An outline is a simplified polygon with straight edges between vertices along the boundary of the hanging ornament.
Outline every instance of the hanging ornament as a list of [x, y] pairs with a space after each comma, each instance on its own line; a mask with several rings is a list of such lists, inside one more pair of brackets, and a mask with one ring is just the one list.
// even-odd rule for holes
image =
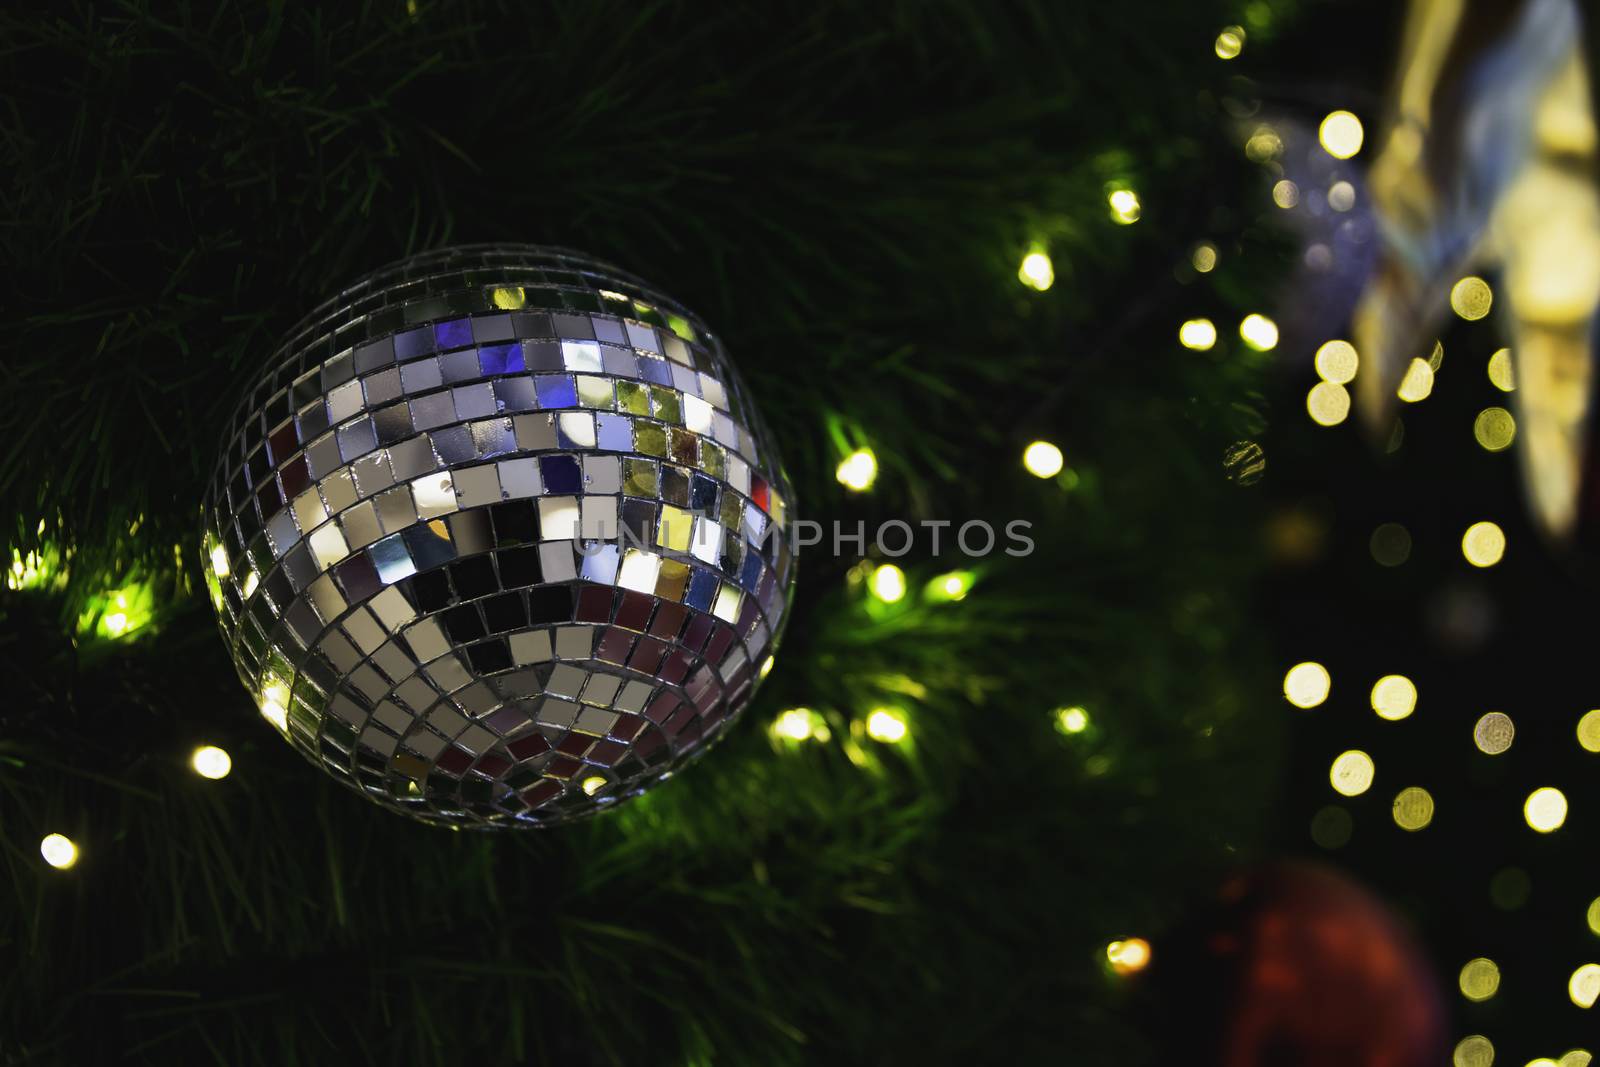
[[645, 790], [705, 750], [747, 706], [785, 617], [795, 564], [783, 521], [793, 499], [772, 441], [720, 342], [696, 316], [631, 276], [574, 253], [516, 244], [440, 249], [379, 270], [344, 291], [298, 326], [250, 386], [227, 434], [203, 511], [206, 574], [227, 648], [263, 715], [306, 757], [376, 802], [427, 821], [453, 825], [543, 825], [577, 818]]
[[[1384, 239], [1382, 258], [1354, 314], [1357, 348], [1372, 361], [1360, 380], [1368, 415], [1386, 421], [1407, 372], [1433, 346], [1432, 333], [1446, 314], [1458, 282], [1475, 267], [1499, 268], [1502, 283], [1494, 303], [1509, 334], [1520, 454], [1531, 510], [1545, 531], [1562, 538], [1578, 523], [1594, 383], [1593, 355], [1600, 296], [1600, 158], [1579, 7], [1570, 0], [1525, 0], [1519, 4], [1479, 5], [1413, 0], [1398, 70], [1392, 120], [1368, 179]], [[1481, 288], [1468, 317], [1487, 315], [1487, 290]]]
[[1383, 902], [1339, 872], [1310, 864], [1280, 863], [1242, 872], [1225, 882], [1215, 900], [1195, 912], [1178, 930], [1158, 941], [1149, 974], [1151, 985], [1148, 1007], [1160, 1022], [1150, 1028], [1172, 1043], [1163, 1061], [1258, 1067], [1292, 1063], [1300, 1067], [1429, 1067], [1448, 1062], [1447, 1015], [1441, 986], [1412, 935]]

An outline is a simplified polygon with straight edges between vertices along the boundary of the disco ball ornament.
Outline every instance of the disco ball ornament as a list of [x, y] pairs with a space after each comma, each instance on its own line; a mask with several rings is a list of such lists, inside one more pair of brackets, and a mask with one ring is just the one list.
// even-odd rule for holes
[[703, 752], [747, 706], [781, 631], [795, 569], [783, 519], [793, 500], [771, 437], [717, 338], [696, 315], [628, 274], [572, 252], [517, 244], [440, 249], [381, 269], [337, 295], [296, 328], [250, 387], [225, 440], [203, 511], [205, 571], [222, 630], [239, 673], [264, 716], [307, 758], [380, 804], [429, 822], [460, 826], [544, 825], [577, 819], [647, 789]]

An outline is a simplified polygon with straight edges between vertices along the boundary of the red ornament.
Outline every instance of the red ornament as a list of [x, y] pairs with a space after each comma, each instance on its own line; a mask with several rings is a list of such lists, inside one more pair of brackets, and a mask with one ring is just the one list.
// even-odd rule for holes
[[1165, 1020], [1162, 1030], [1184, 1047], [1172, 1049], [1176, 1061], [1220, 1064], [1224, 1067], [1432, 1067], [1449, 1062], [1445, 1006], [1438, 981], [1410, 932], [1377, 897], [1335, 870], [1304, 864], [1278, 864], [1237, 876], [1224, 883], [1217, 903], [1184, 930], [1158, 944], [1151, 976]]

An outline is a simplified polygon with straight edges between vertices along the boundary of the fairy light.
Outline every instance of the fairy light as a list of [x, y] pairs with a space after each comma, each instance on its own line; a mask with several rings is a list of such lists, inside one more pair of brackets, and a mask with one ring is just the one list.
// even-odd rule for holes
[[1501, 348], [1491, 355], [1487, 365], [1487, 374], [1492, 384], [1498, 389], [1504, 392], [1512, 392], [1515, 388], [1514, 372], [1510, 348]]
[[1392, 817], [1397, 826], [1404, 830], [1411, 832], [1419, 831], [1429, 826], [1434, 816], [1435, 806], [1433, 796], [1423, 787], [1408, 787], [1397, 795], [1392, 806]]
[[1589, 963], [1577, 968], [1570, 977], [1568, 986], [1569, 996], [1573, 1003], [1581, 1008], [1590, 1009], [1600, 998], [1600, 965]]
[[1506, 539], [1501, 527], [1490, 521], [1480, 521], [1469, 526], [1463, 536], [1461, 544], [1463, 555], [1472, 566], [1480, 568], [1492, 567], [1502, 560], [1506, 546]]
[[1191, 350], [1204, 351], [1211, 349], [1217, 341], [1217, 330], [1211, 320], [1204, 318], [1186, 320], [1180, 327], [1179, 332], [1180, 343]]
[[1588, 711], [1579, 721], [1577, 728], [1577, 738], [1580, 745], [1584, 750], [1593, 753], [1600, 753], [1600, 709]]
[[1351, 407], [1351, 396], [1343, 385], [1329, 381], [1321, 381], [1311, 388], [1306, 397], [1306, 409], [1312, 420], [1320, 426], [1331, 427], [1343, 423], [1348, 417]]
[[1493, 1044], [1488, 1038], [1481, 1035], [1471, 1035], [1464, 1038], [1456, 1045], [1452, 1057], [1452, 1067], [1491, 1067], [1494, 1061], [1495, 1051]]
[[928, 584], [926, 593], [929, 599], [941, 601], [960, 601], [966, 598], [972, 587], [975, 575], [969, 571], [953, 571], [934, 577]]
[[1331, 675], [1321, 663], [1307, 661], [1295, 665], [1284, 675], [1283, 690], [1286, 699], [1296, 707], [1307, 709], [1321, 705], [1327, 698], [1331, 689]]
[[902, 742], [908, 736], [908, 727], [903, 713], [896, 709], [881, 707], [871, 711], [866, 720], [866, 731], [868, 736], [877, 742], [890, 744]]
[[1064, 457], [1059, 447], [1047, 441], [1039, 440], [1029, 444], [1023, 452], [1023, 465], [1028, 472], [1042, 479], [1052, 478], [1062, 470], [1064, 465]]
[[1531, 793], [1525, 802], [1524, 809], [1525, 820], [1531, 828], [1540, 833], [1550, 833], [1560, 828], [1565, 822], [1568, 811], [1568, 803], [1566, 797], [1560, 790], [1553, 787], [1542, 787]]
[[1492, 998], [1499, 989], [1501, 977], [1499, 967], [1493, 960], [1483, 957], [1472, 959], [1462, 967], [1458, 977], [1458, 987], [1465, 998], [1474, 1002], [1481, 1002]]
[[809, 708], [798, 707], [784, 710], [774, 720], [770, 728], [772, 735], [781, 740], [798, 743], [810, 740], [825, 742], [830, 738], [831, 734], [825, 720], [821, 715]]
[[1050, 289], [1055, 279], [1053, 264], [1049, 255], [1041, 250], [1034, 250], [1025, 255], [1019, 267], [1018, 274], [1019, 280], [1026, 286], [1040, 292]]
[[1345, 796], [1358, 796], [1371, 788], [1375, 775], [1375, 766], [1370, 756], [1359, 750], [1349, 750], [1336, 757], [1330, 769], [1330, 783], [1335, 791]]
[[1515, 739], [1515, 725], [1511, 717], [1502, 712], [1494, 711], [1481, 716], [1474, 727], [1474, 744], [1482, 753], [1489, 755], [1499, 755], [1509, 750]]
[[1511, 412], [1502, 407], [1494, 406], [1485, 409], [1476, 416], [1474, 423], [1474, 437], [1478, 444], [1487, 451], [1498, 452], [1505, 450], [1513, 443], [1516, 431], [1515, 419]]
[[874, 570], [871, 581], [871, 589], [874, 596], [886, 603], [894, 603], [900, 601], [906, 594], [906, 580], [904, 572], [896, 564], [886, 563], [879, 566]]
[[1149, 965], [1152, 955], [1151, 947], [1146, 939], [1135, 937], [1111, 942], [1106, 946], [1106, 957], [1112, 969], [1119, 975], [1129, 975], [1143, 970]]
[[59, 870], [71, 869], [79, 859], [79, 849], [75, 842], [65, 835], [58, 833], [51, 833], [42, 838], [40, 845], [40, 852], [46, 863]]
[[1489, 315], [1493, 298], [1492, 289], [1482, 277], [1468, 276], [1456, 282], [1450, 293], [1450, 304], [1453, 311], [1460, 317], [1469, 321], [1479, 320]]
[[1397, 397], [1405, 403], [1418, 403], [1431, 395], [1434, 383], [1434, 367], [1426, 360], [1415, 358], [1409, 365], [1397, 390]]
[[1069, 735], [1082, 733], [1087, 729], [1090, 723], [1090, 718], [1086, 709], [1080, 706], [1060, 707], [1055, 713], [1055, 724], [1059, 732]]
[[1268, 351], [1276, 347], [1279, 339], [1279, 331], [1275, 322], [1269, 318], [1258, 313], [1251, 313], [1242, 320], [1239, 329], [1239, 334], [1246, 344], [1258, 351]]
[[1381, 719], [1396, 721], [1409, 717], [1414, 711], [1417, 699], [1417, 691], [1415, 685], [1403, 675], [1388, 675], [1379, 679], [1371, 691], [1371, 706]]
[[1349, 111], [1336, 110], [1325, 117], [1319, 126], [1318, 134], [1319, 142], [1328, 153], [1338, 159], [1349, 159], [1359, 152], [1364, 139], [1364, 131], [1359, 118]]
[[231, 770], [232, 764], [230, 755], [220, 747], [208, 745], [196, 748], [191, 756], [190, 763], [195, 773], [208, 780], [219, 780], [228, 776]]
[[1123, 188], [1111, 191], [1107, 197], [1112, 220], [1121, 225], [1130, 225], [1140, 218], [1142, 209], [1140, 199], [1132, 189]]
[[1226, 27], [1219, 33], [1214, 42], [1214, 52], [1218, 58], [1225, 61], [1234, 59], [1241, 54], [1246, 38], [1246, 31], [1240, 26], [1232, 25]]
[[840, 462], [836, 470], [836, 477], [839, 483], [852, 491], [861, 492], [871, 488], [875, 481], [878, 471], [878, 465], [873, 451], [868, 448], [859, 448]]
[[1270, 125], [1261, 125], [1256, 128], [1245, 143], [1245, 155], [1251, 161], [1257, 163], [1268, 163], [1275, 159], [1283, 150], [1282, 139]]
[[1218, 251], [1215, 245], [1209, 242], [1201, 242], [1192, 249], [1190, 260], [1192, 266], [1198, 273], [1208, 273], [1216, 267], [1218, 260]]
[[1341, 385], [1349, 384], [1355, 377], [1359, 367], [1359, 354], [1353, 344], [1346, 340], [1334, 339], [1326, 342], [1317, 349], [1314, 359], [1316, 373], [1326, 382]]

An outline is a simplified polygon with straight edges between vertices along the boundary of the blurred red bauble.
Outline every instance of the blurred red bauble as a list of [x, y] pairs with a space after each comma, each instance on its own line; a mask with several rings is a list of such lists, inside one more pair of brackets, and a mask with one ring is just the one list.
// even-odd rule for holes
[[1236, 876], [1224, 884], [1215, 902], [1175, 934], [1158, 942], [1150, 978], [1161, 1030], [1172, 1041], [1169, 1062], [1215, 1063], [1223, 1067], [1438, 1067], [1449, 1062], [1445, 1005], [1438, 980], [1408, 930], [1377, 897], [1336, 871], [1306, 864], [1277, 864]]

